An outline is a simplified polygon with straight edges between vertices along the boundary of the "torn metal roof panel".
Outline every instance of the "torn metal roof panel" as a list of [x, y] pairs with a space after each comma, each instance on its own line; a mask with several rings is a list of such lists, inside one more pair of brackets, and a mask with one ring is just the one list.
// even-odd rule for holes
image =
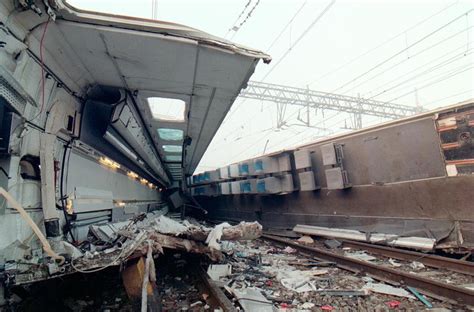
[[[161, 159], [169, 158], [161, 146], [171, 143], [159, 136], [158, 129], [174, 129], [183, 131], [182, 139], [172, 143], [183, 146], [182, 168], [184, 174], [192, 174], [209, 144], [241, 89], [245, 87], [259, 60], [269, 63], [271, 58], [263, 52], [248, 48], [183, 25], [159, 21], [85, 11], [74, 8], [65, 1], [50, 1], [51, 10], [54, 20], [46, 21], [46, 14], [36, 16], [30, 12], [24, 12], [12, 17], [24, 27], [22, 37], [28, 38], [30, 51], [39, 57], [39, 42], [44, 39], [43, 53], [45, 65], [61, 79], [68, 88], [83, 98], [92, 84], [122, 88], [134, 94], [137, 108]], [[166, 99], [177, 99], [185, 102], [184, 120], [161, 120], [153, 117], [148, 102], [149, 97], [160, 97]], [[27, 20], [23, 18], [26, 13], [32, 16]]]

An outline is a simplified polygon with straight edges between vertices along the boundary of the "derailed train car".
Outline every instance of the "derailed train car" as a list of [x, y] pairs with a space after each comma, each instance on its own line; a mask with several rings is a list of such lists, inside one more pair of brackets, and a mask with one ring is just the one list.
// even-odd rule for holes
[[[193, 172], [231, 105], [252, 74], [259, 60], [271, 61], [266, 54], [240, 46], [185, 26], [165, 22], [80, 11], [61, 1], [24, 1], [10, 0], [0, 2], [0, 220], [0, 274], [3, 287], [45, 279], [74, 271], [69, 265], [71, 256], [85, 242], [91, 225], [105, 225], [128, 220], [139, 214], [153, 215], [166, 210], [166, 196], [172, 190], [182, 188], [182, 179]], [[162, 107], [178, 106], [179, 116], [163, 116]]]
[[[474, 219], [472, 190], [474, 186], [474, 104], [472, 100], [449, 107], [338, 136], [328, 138], [291, 150], [287, 150], [240, 162], [212, 171], [193, 176], [188, 182], [195, 197], [204, 206], [209, 208], [208, 217], [217, 220], [257, 220], [266, 227], [283, 230], [302, 225], [359, 231], [368, 236], [378, 233], [388, 234], [392, 237], [415, 237], [432, 239], [434, 248], [452, 252], [472, 250], [474, 246]], [[338, 234], [334, 231], [329, 236]]]

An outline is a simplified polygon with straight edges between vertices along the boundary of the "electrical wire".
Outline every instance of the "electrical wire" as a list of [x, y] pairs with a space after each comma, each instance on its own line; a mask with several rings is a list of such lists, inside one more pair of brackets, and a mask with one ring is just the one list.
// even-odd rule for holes
[[[454, 73], [452, 69], [447, 75], [446, 75], [439, 79], [435, 81], [433, 81], [421, 87], [417, 88], [417, 90], [423, 89], [451, 78], [462, 73], [471, 69], [474, 68], [474, 67], [466, 68], [466, 65], [463, 65], [454, 70]], [[436, 100], [437, 101], [463, 94], [469, 92], [474, 91], [474, 89], [464, 91], [448, 97]], [[294, 144], [297, 145], [301, 142], [302, 142], [314, 135], [312, 135], [303, 138]], [[329, 126], [327, 126], [327, 128], [331, 128], [339, 123], [341, 121], [337, 121]], [[337, 112], [336, 114], [330, 117], [325, 120], [326, 122], [331, 119], [339, 115]], [[399, 97], [400, 98], [415, 92], [416, 91], [411, 91]], [[393, 100], [387, 101], [390, 102], [396, 99], [391, 99]], [[426, 106], [428, 105], [423, 105]]]
[[[431, 82], [434, 78], [435, 79], [441, 78], [456, 72], [465, 68], [466, 68], [466, 66], [470, 65], [473, 63], [468, 63], [463, 65], [448, 69], [448, 70], [438, 73], [426, 79], [421, 80], [416, 82], [416, 86], [417, 85], [427, 82]], [[402, 91], [406, 89], [413, 89], [413, 86], [409, 85], [411, 86], [407, 86], [400, 88], [400, 91]], [[417, 88], [416, 88], [417, 90], [419, 89]], [[417, 91], [412, 91], [415, 92]]]
[[399, 33], [376, 46], [368, 50], [352, 59], [333, 70], [330, 71], [320, 76], [314, 81], [308, 84], [310, 86], [318, 82], [322, 79], [334, 74], [363, 57], [382, 47], [396, 39], [401, 36], [423, 24], [429, 20], [442, 13], [458, 3], [460, 1], [456, 1], [433, 14], [420, 21]]
[[[454, 4], [451, 4], [440, 11], [434, 14], [420, 22], [416, 25], [409, 29], [412, 29], [419, 25], [423, 23], [442, 12], [442, 11], [446, 10]], [[469, 29], [468, 28], [454, 35], [447, 38], [430, 47], [431, 48], [454, 37], [459, 34]], [[336, 114], [326, 119], [326, 121], [340, 115], [341, 114], [337, 113]], [[236, 154], [233, 158], [237, 157], [243, 153]], [[289, 114], [291, 115], [286, 118], [289, 118], [296, 114], [295, 112], [294, 114]], [[427, 38], [427, 36], [430, 36], [431, 34], [426, 35], [423, 40]], [[470, 13], [470, 10], [465, 13], [466, 15]], [[255, 145], [253, 142], [249, 148]], [[438, 29], [439, 30], [435, 30], [435, 32], [432, 32], [432, 34], [440, 30]], [[392, 37], [391, 40], [395, 39], [397, 37]], [[386, 41], [387, 44], [390, 40], [390, 39]], [[442, 26], [442, 28], [446, 27], [448, 26]], [[349, 61], [353, 63], [354, 60]], [[426, 49], [422, 51], [426, 51], [428, 49]], [[274, 146], [276, 145], [272, 145], [272, 147]], [[453, 21], [449, 22], [452, 23]], [[461, 15], [464, 16], [464, 15], [465, 14]], [[339, 122], [340, 121], [336, 122], [339, 123]], [[405, 30], [404, 33], [406, 32]], [[380, 44], [379, 47], [381, 46]]]
[[445, 66], [458, 61], [466, 57], [467, 56], [472, 54], [472, 52], [470, 53], [462, 52], [462, 53], [455, 56], [428, 69], [422, 72], [404, 80], [401, 82], [374, 95], [368, 98], [368, 99], [372, 99], [378, 96], [383, 95], [419, 77], [428, 74], [441, 68], [445, 67]]
[[[426, 66], [426, 65], [430, 65], [434, 62], [439, 60], [448, 55], [452, 54], [452, 53], [464, 48], [464, 44], [436, 58], [431, 60], [416, 68], [411, 70], [410, 71], [396, 77], [396, 78], [389, 81], [379, 86], [375, 89], [363, 95], [364, 98], [368, 97], [369, 95], [382, 88], [400, 79], [402, 79], [408, 75]], [[462, 55], [466, 52], [462, 52], [456, 56]]]
[[[470, 69], [470, 68], [464, 69], [465, 67], [464, 65], [460, 68], [465, 70], [463, 70], [459, 72], [452, 73], [452, 69], [450, 74], [441, 78], [436, 81], [430, 83], [419, 88], [417, 89], [422, 89], [439, 82], [443, 81], [468, 70]], [[294, 146], [299, 145], [299, 143], [303, 142], [309, 139], [310, 138], [315, 136], [316, 135], [312, 134], [309, 136], [303, 137], [303, 138], [293, 144]], [[272, 144], [268, 149], [270, 150], [278, 146], [282, 143], [284, 143], [289, 139], [284, 139], [277, 141], [276, 144]], [[341, 114], [337, 113], [332, 116], [327, 118], [328, 119], [323, 120], [323, 122], [327, 121]], [[336, 125], [341, 121], [337, 121], [332, 125], [327, 127], [327, 128], [331, 128], [335, 125]], [[247, 149], [252, 147], [259, 141], [252, 143]], [[234, 155], [234, 159], [240, 155], [243, 153], [241, 153], [235, 156]], [[409, 94], [414, 92], [410, 92], [406, 94]], [[287, 117], [290, 119], [291, 115]]]
[[469, 31], [469, 28], [466, 28], [437, 42], [425, 48], [411, 56], [410, 59], [406, 58], [392, 65], [381, 72], [377, 73], [369, 78], [357, 84], [351, 88], [345, 91], [345, 93], [349, 93], [350, 92], [356, 88], [392, 70], [394, 68], [408, 61], [409, 60], [411, 60], [427, 51], [431, 50], [433, 48], [454, 38], [455, 38], [461, 34], [466, 31]]
[[47, 21], [46, 21], [40, 41], [39, 52], [40, 56], [41, 72], [41, 104], [39, 112], [34, 117], [27, 121], [30, 122], [35, 119], [42, 113], [45, 103], [45, 69], [43, 52], [44, 46], [44, 38], [45, 38], [48, 27], [49, 24], [51, 20], [49, 16]]
[[302, 5], [296, 12], [288, 22], [277, 36], [268, 47], [266, 50], [268, 52], [280, 38], [284, 33], [287, 29], [292, 23], [296, 17], [301, 11], [304, 7], [306, 5], [307, 1], [305, 1]]
[[[283, 55], [279, 60], [266, 74], [261, 81], [264, 81], [269, 74], [273, 71], [292, 50], [305, 36], [312, 28], [326, 13], [332, 6], [336, 1], [337, 0], [332, 0], [325, 8], [305, 30]], [[227, 118], [228, 121], [235, 113], [238, 109], [237, 107], [233, 112], [231, 112]], [[246, 124], [252, 120], [255, 119], [255, 114], [254, 117], [253, 117], [246, 122]], [[239, 105], [242, 105], [246, 100], [245, 98]], [[267, 104], [265, 108], [266, 110], [270, 105], [271, 104]], [[235, 129], [234, 129], [228, 133], [232, 133]], [[291, 22], [294, 17], [290, 20], [290, 24], [292, 23]], [[300, 10], [303, 8], [301, 6]], [[279, 37], [278, 35], [277, 38]]]
[[458, 93], [447, 96], [448, 97], [439, 98], [424, 104], [423, 107], [427, 107], [433, 105], [433, 104], [447, 99], [461, 95], [467, 93], [474, 93], [474, 89], [470, 89]]
[[378, 68], [415, 46], [442, 30], [454, 23], [460, 19], [474, 11], [474, 9], [471, 9], [460, 15], [439, 27], [433, 31], [427, 34], [414, 42], [381, 62], [378, 63], [366, 71], [345, 83], [339, 87], [332, 91], [333, 94], [356, 81]]
[[[435, 81], [424, 85], [420, 87], [417, 87], [417, 90], [420, 90], [449, 79], [460, 74], [469, 70], [470, 70], [474, 69], [474, 66], [472, 66], [467, 68], [463, 67], [466, 65], [463, 65], [462, 70], [451, 73]], [[389, 102], [397, 100], [415, 92], [417, 91], [410, 91], [412, 92], [408, 92], [400, 96], [394, 98], [389, 101]], [[469, 64], [472, 65], [473, 63]]]
[[95, 273], [103, 270], [113, 265], [122, 258], [126, 258], [127, 257], [131, 254], [142, 244], [144, 240], [147, 236], [147, 232], [140, 232], [134, 239], [130, 246], [132, 247], [128, 248], [124, 248], [122, 245], [122, 248], [120, 252], [116, 258], [115, 258], [107, 264], [101, 267], [94, 269], [88, 270], [84, 270], [77, 268], [72, 259], [70, 263], [72, 268], [78, 272], [83, 273]]
[[[412, 59], [435, 47], [439, 46], [439, 45], [452, 39], [467, 31], [468, 32], [474, 26], [470, 26], [452, 35], [450, 35], [435, 43], [423, 49], [410, 57]], [[374, 79], [384, 73], [388, 72], [392, 69], [407, 61], [409, 59], [404, 59], [399, 62], [394, 64], [388, 68], [386, 70], [371, 77], [354, 87], [347, 91], [352, 91], [354, 88]], [[451, 5], [431, 16], [416, 25], [419, 25], [436, 15], [442, 12], [450, 7]], [[272, 103], [268, 103], [265, 108], [266, 110]], [[247, 123], [256, 118], [255, 116], [246, 122]], [[237, 110], [237, 109], [230, 114], [233, 115]], [[235, 129], [233, 129], [229, 134], [233, 132]], [[411, 29], [415, 28], [414, 25]], [[390, 41], [386, 41], [387, 43]], [[395, 38], [397, 37], [392, 37]]]
[[322, 18], [330, 9], [334, 4], [335, 4], [336, 0], [332, 0], [323, 10], [313, 21], [300, 35], [295, 41], [285, 52], [279, 59], [277, 63], [267, 72], [261, 80], [263, 82], [281, 63], [292, 51], [293, 49], [306, 35]]
[[[267, 51], [269, 51], [273, 46], [280, 38], [296, 17], [301, 11], [306, 4], [307, 2], [306, 0], [302, 5], [296, 12], [286, 25], [282, 30], [272, 42], [266, 50]], [[239, 106], [231, 112], [229, 114], [226, 119], [228, 120], [233, 116], [240, 106]], [[243, 13], [243, 10], [242, 12], [239, 16], [239, 17], [234, 23], [234, 25]], [[244, 9], [250, 4], [251, 0], [247, 3], [247, 4]], [[245, 98], [240, 104], [243, 104], [246, 100]]]
[[76, 267], [72, 259], [70, 263], [72, 268], [76, 271], [80, 273], [86, 273], [84, 274], [91, 273], [95, 273], [103, 270], [109, 267], [114, 265], [115, 263], [116, 262], [122, 258], [125, 253], [126, 248], [122, 248], [122, 249], [116, 258], [111, 261], [106, 265], [95, 269], [87, 270], [83, 270]]
[[237, 26], [237, 30], [235, 31], [230, 39], [231, 41], [234, 38], [237, 33], [241, 28], [248, 20], [251, 16], [254, 11], [259, 4], [260, 2], [260, 0], [257, 0], [257, 1], [250, 11], [248, 13], [244, 20]]
[[248, 8], [252, 1], [253, 0], [248, 0], [248, 1], [241, 12], [238, 16], [237, 18], [232, 25], [228, 30], [224, 37], [228, 37], [226, 36], [233, 30], [236, 25], [236, 24], [238, 21], [242, 16], [245, 12], [247, 8]]
[[[69, 218], [67, 214], [65, 202], [66, 196], [65, 198], [64, 189], [64, 173], [66, 166], [66, 156], [69, 148], [73, 141], [73, 139], [72, 139], [65, 145], [64, 146], [64, 151], [62, 159], [61, 167], [60, 180], [60, 198], [62, 209], [66, 224], [67, 230], [70, 235], [72, 239], [72, 242], [75, 244], [76, 240], [74, 236]], [[72, 151], [68, 154], [70, 155]], [[69, 162], [69, 157], [68, 159], [68, 164]]]
[[[449, 70], [451, 71], [445, 76], [441, 78], [437, 81], [418, 88], [418, 90], [425, 88], [435, 83], [437, 83], [456, 75], [466, 71], [470, 69], [470, 68], [465, 69], [465, 65], [461, 66], [463, 67], [457, 68], [455, 69], [456, 73], [453, 73], [453, 70]], [[235, 157], [236, 158], [245, 152], [250, 148], [254, 147], [258, 142], [262, 140], [260, 137], [258, 140], [251, 143], [248, 147], [238, 154], [232, 157], [232, 160], [235, 161]], [[275, 144], [271, 145], [268, 149], [275, 148], [273, 147], [277, 146], [283, 142], [284, 142], [288, 139], [282, 139], [284, 140], [280, 140]], [[329, 117], [322, 122], [326, 122], [331, 119], [332, 119], [337, 116], [341, 116], [340, 115], [339, 111], [333, 115], [334, 116]], [[285, 120], [287, 120], [298, 113], [297, 112], [296, 110], [294, 113], [289, 115]], [[337, 121], [336, 123], [332, 125], [327, 127], [329, 129], [340, 122], [341, 121]], [[296, 143], [306, 140], [309, 137], [306, 137]], [[405, 96], [414, 92], [415, 91], [412, 91], [402, 96]], [[456, 72], [460, 69], [464, 69], [460, 72]], [[391, 102], [396, 99], [394, 99], [387, 102]], [[312, 133], [311, 137], [315, 136]], [[442, 73], [445, 74], [447, 73]]]

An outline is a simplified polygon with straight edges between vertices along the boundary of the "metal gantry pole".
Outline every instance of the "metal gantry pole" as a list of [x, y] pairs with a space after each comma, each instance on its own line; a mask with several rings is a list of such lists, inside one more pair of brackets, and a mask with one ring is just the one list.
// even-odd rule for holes
[[308, 88], [299, 88], [282, 85], [251, 81], [246, 89], [242, 90], [240, 97], [265, 101], [269, 101], [278, 104], [279, 117], [283, 118], [283, 113], [287, 105], [303, 106], [306, 110], [309, 118], [309, 108], [325, 110], [330, 110], [349, 113], [353, 118], [353, 126], [356, 128], [362, 128], [362, 115], [375, 116], [390, 119], [397, 119], [409, 116], [423, 111], [422, 107], [411, 106], [379, 101], [357, 97], [343, 95], [312, 90]]

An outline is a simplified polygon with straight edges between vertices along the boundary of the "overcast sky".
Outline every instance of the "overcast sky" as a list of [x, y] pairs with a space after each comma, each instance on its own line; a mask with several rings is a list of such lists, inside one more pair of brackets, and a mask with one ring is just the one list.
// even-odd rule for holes
[[[331, 0], [320, 1], [312, 0], [206, 0], [158, 0], [157, 18], [193, 27], [269, 53], [273, 58], [271, 65], [259, 64], [251, 80], [301, 87], [321, 91], [369, 98], [431, 109], [474, 98], [474, 58], [473, 54], [474, 1], [399, 0], [345, 1], [338, 0], [317, 20], [325, 8], [330, 5]], [[238, 98], [212, 142], [202, 160], [196, 172], [212, 169], [255, 156], [309, 142], [325, 135], [349, 131], [351, 124], [349, 115], [332, 111], [311, 111], [310, 117], [312, 128], [302, 126], [297, 117], [306, 118], [305, 111], [299, 112], [299, 108], [288, 107], [284, 118], [288, 126], [283, 129], [276, 129], [276, 104]], [[152, 18], [152, 0], [67, 0], [73, 5], [80, 8], [118, 14]], [[386, 120], [364, 115], [362, 124], [366, 127]], [[237, 31], [228, 29], [243, 24]], [[253, 9], [252, 15], [248, 17], [248, 12]]]

